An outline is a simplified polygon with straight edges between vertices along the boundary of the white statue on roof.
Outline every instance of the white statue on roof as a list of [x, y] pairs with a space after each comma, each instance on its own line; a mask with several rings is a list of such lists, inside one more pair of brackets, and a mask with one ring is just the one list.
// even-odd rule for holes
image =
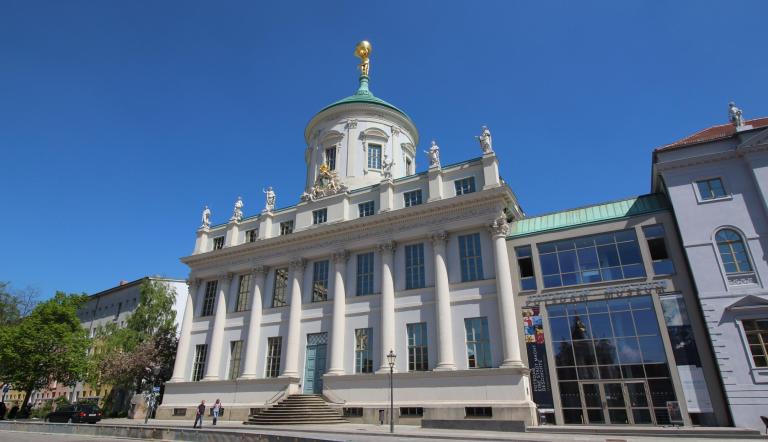
[[479, 140], [480, 144], [483, 154], [493, 153], [492, 144], [492, 137], [490, 131], [487, 126], [482, 126], [481, 136], [474, 137]]
[[205, 205], [202, 214], [202, 223], [200, 227], [200, 228], [204, 228], [206, 229], [210, 227], [210, 223], [211, 211], [207, 205]]
[[239, 222], [243, 219], [243, 214], [242, 209], [244, 205], [242, 198], [243, 197], [238, 197], [237, 200], [234, 205], [233, 214], [231, 218], [230, 217], [230, 221]]
[[729, 119], [731, 123], [737, 127], [741, 127], [744, 126], [744, 122], [742, 110], [736, 106], [735, 102], [731, 101], [729, 104]]
[[440, 159], [439, 146], [437, 145], [435, 140], [432, 140], [431, 145], [429, 151], [424, 151], [427, 155], [430, 161], [429, 168], [440, 168]]
[[263, 193], [265, 193], [266, 197], [265, 212], [271, 212], [274, 210], [276, 201], [276, 195], [271, 186], [267, 187], [269, 188], [263, 189]]

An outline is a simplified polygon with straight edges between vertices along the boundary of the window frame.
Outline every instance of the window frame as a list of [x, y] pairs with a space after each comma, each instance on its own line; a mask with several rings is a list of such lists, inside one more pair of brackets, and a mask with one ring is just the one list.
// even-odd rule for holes
[[[267, 337], [267, 354], [265, 360], [265, 378], [276, 378], [280, 376], [280, 368], [282, 356], [282, 336]], [[276, 349], [276, 351], [272, 350]]]
[[312, 291], [312, 296], [311, 298], [312, 302], [323, 302], [328, 300], [329, 274], [330, 265], [328, 260], [322, 260], [313, 262]]
[[[532, 291], [536, 291], [538, 286], [536, 275], [536, 271], [535, 262], [533, 254], [534, 248], [532, 244], [527, 244], [514, 247], [516, 261], [518, 269], [518, 281], [521, 292]], [[531, 276], [523, 277], [521, 262], [526, 260], [530, 261], [531, 271]], [[533, 281], [532, 287], [525, 287], [524, 281]], [[521, 252], [527, 249], [529, 254], [521, 257]]]
[[[730, 226], [722, 226], [716, 230], [713, 237], [715, 248], [722, 270], [726, 276], [733, 275], [754, 275], [755, 273], [753, 260], [751, 256], [751, 252], [744, 234], [740, 230]], [[735, 233], [739, 237], [739, 241], [744, 248], [748, 264], [751, 268], [748, 270], [740, 270], [738, 262], [735, 258], [737, 252], [734, 250], [733, 245], [736, 241], [722, 241], [729, 245], [730, 254], [734, 259], [733, 263], [736, 265], [736, 272], [730, 272], [727, 271], [720, 246], [721, 241], [717, 238], [719, 234], [726, 231], [730, 231]]]
[[476, 191], [476, 181], [474, 175], [454, 180], [454, 184], [455, 196], [459, 196], [477, 192]]
[[[406, 323], [406, 343], [408, 362], [408, 372], [424, 372], [429, 371], [429, 343], [427, 322], [421, 321], [422, 322]], [[418, 331], [418, 336], [414, 332]]]
[[[329, 170], [334, 171], [336, 170], [336, 162], [338, 150], [336, 144], [325, 147], [323, 155], [324, 155], [324, 162], [329, 168]], [[332, 152], [332, 155], [329, 155], [329, 152]]]
[[250, 229], [245, 231], [245, 242], [249, 243], [252, 242], [256, 242], [258, 239], [258, 235], [259, 229], [257, 228], [253, 228], [255, 229]]
[[278, 236], [283, 236], [288, 235], [293, 233], [295, 228], [295, 224], [294, 220], [285, 220], [287, 221], [282, 221], [279, 223], [280, 235]]
[[[750, 369], [753, 370], [761, 370], [768, 371], [768, 341], [765, 337], [760, 335], [767, 333], [768, 329], [764, 330], [760, 329], [756, 331], [747, 331], [747, 328], [744, 324], [745, 321], [768, 321], [768, 314], [764, 314], [762, 315], [753, 315], [737, 318], [737, 323], [744, 343], [745, 355], [749, 361]], [[761, 346], [763, 353], [762, 355], [755, 356], [752, 350], [752, 345], [749, 341], [749, 335], [757, 333], [760, 344], [755, 344]], [[758, 366], [755, 362], [755, 357], [763, 357], [766, 361], [766, 366]]]
[[[239, 276], [238, 281], [238, 289], [234, 312], [241, 312], [249, 310], [250, 293], [250, 289], [252, 280], [252, 275], [248, 273]], [[246, 282], [245, 287], [243, 287], [243, 282]]]
[[225, 244], [225, 235], [221, 235], [212, 238], [212, 242], [213, 246], [212, 250], [214, 251], [223, 249]]
[[[461, 282], [465, 282], [480, 281], [485, 279], [483, 266], [482, 239], [479, 232], [458, 235], [457, 239], [459, 246], [459, 261], [461, 272]], [[467, 247], [472, 246], [472, 251]], [[470, 237], [472, 243], [470, 245]]]
[[236, 380], [240, 376], [242, 365], [242, 357], [244, 341], [242, 340], [235, 340], [230, 342], [230, 358], [228, 370], [228, 380]]
[[313, 225], [315, 225], [322, 224], [327, 222], [327, 208], [319, 208], [321, 209], [313, 210], [312, 213], [312, 217]]
[[375, 201], [373, 200], [358, 203], [358, 217], [361, 218], [375, 215]]
[[[653, 271], [654, 276], [669, 276], [677, 274], [677, 269], [670, 253], [669, 242], [667, 238], [667, 232], [663, 223], [655, 223], [657, 224], [643, 225], [642, 228], [643, 236], [646, 242], [646, 246], [648, 247], [648, 254], [651, 264], [651, 268]], [[653, 250], [651, 247], [651, 240], [660, 240], [664, 247], [664, 250], [667, 256], [667, 259], [653, 259]], [[667, 261], [672, 265], [672, 273], [659, 273], [655, 264], [664, 262]], [[660, 236], [652, 236], [648, 234], [648, 230], [657, 227], [661, 228], [662, 232]]]
[[[371, 374], [374, 372], [373, 367], [373, 327], [366, 327], [355, 329], [355, 374]], [[366, 348], [360, 350], [360, 344], [359, 340], [363, 333], [366, 340]]]
[[[721, 176], [705, 176], [692, 180], [691, 185], [696, 199], [699, 204], [728, 200], [732, 200], [732, 194], [728, 191], [728, 187], [726, 184], [726, 180]], [[724, 192], [724, 196], [718, 197], [706, 198], [701, 193], [698, 183], [703, 182], [708, 182], [713, 180], [719, 180]]]
[[[487, 316], [464, 318], [464, 324], [467, 364], [468, 369], [480, 369], [493, 367], [493, 361], [490, 337], [490, 329]], [[483, 339], [478, 339], [477, 329], [474, 328], [474, 324], [477, 320], [481, 330], [485, 334], [479, 337]], [[471, 367], [470, 350], [470, 346], [474, 346], [473, 351], [475, 358], [475, 366]], [[480, 358], [478, 358], [478, 348], [482, 349], [483, 357], [482, 363], [488, 365], [480, 365]], [[473, 323], [473, 336], [471, 341], [469, 334], [469, 324]]]
[[[361, 296], [372, 295], [375, 291], [375, 253], [371, 251], [372, 252], [365, 252], [356, 254], [356, 289], [355, 296]], [[368, 271], [362, 271], [360, 267], [366, 265], [361, 263], [361, 259], [364, 255], [366, 259], [370, 258], [369, 268], [363, 268], [362, 270], [370, 270]], [[360, 290], [366, 288], [369, 290]]]
[[215, 312], [216, 297], [218, 290], [218, 280], [213, 280], [209, 281], [206, 281], [206, 285], [205, 290], [203, 294], [203, 299], [201, 304], [200, 317], [207, 317], [212, 316]]
[[[287, 300], [288, 289], [289, 269], [286, 267], [280, 267], [275, 269], [273, 279], [272, 301], [271, 306], [273, 308], [283, 307], [288, 305], [288, 298]], [[284, 284], [278, 285], [278, 277], [280, 277], [280, 281], [283, 281]]]
[[[415, 244], [409, 244], [404, 246], [404, 266], [405, 288], [407, 290], [426, 288], [424, 243], [417, 243]], [[418, 252], [413, 253], [414, 249]]]
[[208, 344], [197, 344], [195, 347], [195, 353], [193, 361], [191, 376], [191, 382], [198, 382], [202, 380], [204, 376], [207, 363]]
[[[384, 149], [383, 148], [383, 144], [377, 143], [370, 143], [366, 143], [366, 164], [368, 170], [382, 170], [382, 162]], [[372, 151], [378, 151], [378, 157], [372, 155]], [[373, 161], [373, 167], [372, 165], [372, 159]], [[379, 167], [374, 167], [376, 165]]]
[[[423, 204], [423, 194], [422, 189], [414, 189], [409, 191], [403, 192], [403, 202], [405, 208], [410, 207], [417, 206]], [[419, 197], [417, 198], [410, 198], [411, 195]]]

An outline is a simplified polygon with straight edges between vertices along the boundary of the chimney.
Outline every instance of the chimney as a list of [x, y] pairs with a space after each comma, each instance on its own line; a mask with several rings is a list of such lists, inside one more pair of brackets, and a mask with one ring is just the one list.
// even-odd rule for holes
[[119, 282], [119, 286], [120, 286], [124, 285], [128, 283], [128, 281], [124, 280], [120, 280]]

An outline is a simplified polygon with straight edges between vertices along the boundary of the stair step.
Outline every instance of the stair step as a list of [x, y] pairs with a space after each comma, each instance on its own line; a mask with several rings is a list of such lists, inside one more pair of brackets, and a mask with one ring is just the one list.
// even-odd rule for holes
[[347, 419], [344, 419], [339, 410], [329, 407], [322, 395], [302, 395], [290, 395], [271, 407], [265, 409], [254, 415], [249, 416], [248, 420], [244, 422], [245, 424], [256, 425], [268, 425], [317, 424], [348, 423]]

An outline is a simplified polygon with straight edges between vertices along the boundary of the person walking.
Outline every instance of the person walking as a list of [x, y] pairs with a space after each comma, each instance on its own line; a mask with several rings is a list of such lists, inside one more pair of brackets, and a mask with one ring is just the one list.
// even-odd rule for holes
[[203, 419], [205, 411], [205, 401], [201, 399], [201, 403], [197, 406], [195, 421], [193, 425], [193, 428], [197, 428], [198, 420], [200, 424], [199, 428], [202, 428]]
[[221, 413], [223, 409], [222, 410], [222, 405], [220, 401], [220, 399], [217, 399], [212, 407], [213, 417], [213, 425], [215, 426], [217, 422], [217, 420]]

